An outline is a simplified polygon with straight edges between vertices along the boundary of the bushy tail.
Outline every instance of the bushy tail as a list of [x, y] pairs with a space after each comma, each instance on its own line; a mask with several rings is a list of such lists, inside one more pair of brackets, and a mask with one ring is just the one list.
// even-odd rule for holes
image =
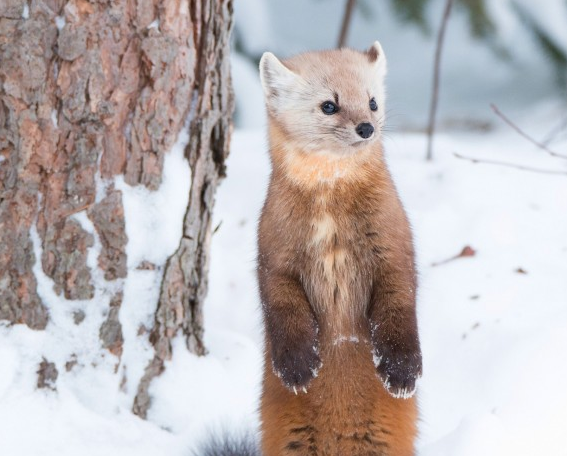
[[236, 435], [225, 432], [221, 434], [211, 434], [208, 440], [200, 445], [196, 451], [194, 451], [192, 456], [261, 456], [258, 439], [253, 433], [247, 433]]

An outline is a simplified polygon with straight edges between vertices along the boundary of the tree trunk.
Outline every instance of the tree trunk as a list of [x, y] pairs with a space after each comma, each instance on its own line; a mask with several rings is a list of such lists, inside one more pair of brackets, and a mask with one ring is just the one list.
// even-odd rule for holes
[[[49, 312], [38, 291], [38, 279], [33, 267], [38, 261], [64, 306], [67, 301], [100, 299], [98, 275], [114, 294], [108, 300], [108, 317], [100, 329], [101, 345], [119, 357], [122, 350], [122, 333], [119, 319], [123, 282], [128, 279], [126, 223], [121, 191], [114, 185], [115, 177], [122, 175], [127, 184], [157, 190], [161, 183], [164, 158], [183, 128], [189, 128], [190, 140], [185, 152], [193, 175], [180, 246], [165, 265], [160, 297], [150, 338], [156, 353], [140, 384], [133, 410], [144, 417], [149, 406], [148, 385], [163, 369], [163, 362], [171, 357], [171, 340], [181, 330], [192, 353], [204, 354], [201, 308], [206, 291], [211, 218], [216, 186], [224, 174], [224, 161], [227, 156], [233, 103], [229, 67], [229, 39], [232, 23], [232, 0], [98, 0], [0, 0], [0, 319], [41, 330], [49, 323]], [[87, 265], [88, 252], [99, 239], [98, 272]], [[95, 231], [85, 229], [90, 220]]]

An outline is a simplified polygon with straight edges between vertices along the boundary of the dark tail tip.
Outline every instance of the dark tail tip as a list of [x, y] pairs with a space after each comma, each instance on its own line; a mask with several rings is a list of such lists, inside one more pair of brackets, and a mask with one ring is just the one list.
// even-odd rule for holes
[[237, 434], [225, 433], [219, 434], [211, 434], [207, 440], [199, 445], [197, 449], [193, 451], [192, 456], [261, 456], [258, 440], [254, 434], [250, 432]]

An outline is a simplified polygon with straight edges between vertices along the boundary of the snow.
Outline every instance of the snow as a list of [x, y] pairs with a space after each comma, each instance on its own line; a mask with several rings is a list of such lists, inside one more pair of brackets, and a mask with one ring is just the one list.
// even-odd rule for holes
[[[421, 413], [418, 455], [435, 456], [565, 454], [564, 428], [567, 421], [567, 391], [561, 386], [567, 367], [562, 361], [567, 348], [567, 282], [567, 239], [564, 233], [567, 209], [567, 176], [553, 176], [469, 162], [455, 158], [452, 152], [567, 171], [566, 161], [553, 159], [505, 127], [487, 134], [460, 133], [439, 135], [436, 142], [434, 163], [424, 163], [425, 139], [422, 134], [396, 133], [386, 139], [387, 158], [414, 227], [421, 277], [418, 312], [424, 359], [424, 374], [417, 391]], [[262, 364], [262, 330], [254, 270], [256, 222], [265, 191], [269, 169], [264, 130], [236, 130], [228, 163], [228, 177], [219, 189], [214, 226], [221, 225], [213, 238], [209, 297], [205, 309], [205, 341], [210, 354], [202, 359], [187, 353], [183, 340], [177, 339], [165, 371], [150, 387], [154, 402], [146, 422], [130, 414], [134, 386], [152, 353], [146, 340], [135, 335], [141, 321], [148, 325], [158, 294], [159, 273], [134, 269], [143, 258], [161, 262], [176, 245], [167, 237], [180, 235], [165, 225], [182, 223], [181, 200], [186, 197], [188, 171], [180, 147], [166, 159], [166, 177], [160, 198], [116, 182], [125, 193], [130, 278], [126, 280], [124, 304], [120, 314], [125, 340], [122, 368], [116, 372], [117, 358], [101, 351], [97, 333], [108, 306], [109, 290], [89, 302], [67, 302], [56, 296], [38, 264], [35, 270], [42, 298], [48, 304], [52, 318], [46, 331], [32, 331], [23, 326], [0, 326], [0, 427], [3, 431], [2, 455], [184, 455], [212, 429], [256, 429]], [[35, 371], [43, 357], [56, 364], [59, 372], [55, 391], [37, 389]], [[533, 126], [533, 135], [544, 135], [554, 114], [547, 104], [533, 116], [518, 116], [518, 123]], [[469, 244], [477, 254], [431, 266], [458, 253]], [[88, 308], [86, 320], [78, 326], [73, 323], [72, 311]], [[175, 222], [159, 208], [178, 204]], [[67, 373], [64, 365], [75, 353], [78, 364]], [[78, 220], [92, 233], [89, 219], [79, 214]], [[99, 244], [96, 240], [88, 264], [95, 260]], [[148, 241], [163, 253], [159, 256], [145, 245]], [[566, 141], [552, 145], [557, 150], [565, 150]], [[142, 206], [157, 219], [139, 213]], [[32, 426], [34, 439], [26, 438]], [[40, 249], [36, 233], [33, 244]], [[126, 385], [119, 387], [125, 373]]]
[[174, 356], [172, 361], [167, 364], [165, 373], [152, 384], [150, 392], [155, 399], [149, 414], [149, 421], [173, 432], [188, 448], [204, 439], [211, 430], [224, 428], [234, 430], [243, 431], [257, 428], [258, 424], [256, 413], [260, 389], [261, 358], [259, 346], [244, 334], [211, 328], [206, 338], [209, 355], [203, 359], [188, 353], [182, 340], [178, 339], [174, 345]]
[[[116, 188], [122, 191], [128, 241], [126, 248], [128, 275], [124, 285], [124, 296], [119, 316], [124, 338], [121, 373], [124, 379], [122, 387], [126, 396], [124, 400], [125, 407], [132, 403], [135, 396], [138, 383], [154, 353], [146, 337], [140, 338], [138, 334], [141, 328], [152, 329], [155, 310], [158, 302], [163, 269], [167, 260], [176, 250], [182, 235], [183, 221], [188, 201], [191, 178], [190, 167], [184, 155], [184, 151], [189, 139], [186, 127], [180, 134], [171, 151], [165, 156], [163, 173], [164, 179], [158, 191], [150, 191], [142, 186], [131, 187], [125, 183], [122, 176], [115, 178]], [[153, 264], [155, 269], [142, 269], [138, 267], [144, 262]]]
[[65, 16], [56, 16], [55, 19], [56, 26], [58, 30], [60, 30], [65, 26], [66, 22]]
[[355, 343], [359, 343], [359, 339], [356, 335], [344, 336], [346, 335], [341, 335], [333, 341], [333, 345], [340, 345], [346, 342]]
[[157, 29], [159, 32], [159, 27], [160, 23], [159, 19], [156, 19], [150, 23], [147, 27], [147, 29]]
[[[157, 192], [150, 192], [143, 188], [127, 186], [120, 177], [114, 182], [101, 180], [97, 175], [97, 201], [102, 198], [106, 189], [113, 184], [122, 191], [126, 221], [128, 265], [128, 278], [107, 283], [97, 265], [101, 244], [93, 224], [84, 210], [72, 216], [94, 238], [93, 246], [88, 250], [87, 264], [91, 270], [95, 293], [93, 300], [69, 301], [55, 293], [53, 281], [43, 273], [41, 265], [41, 241], [34, 225], [30, 231], [36, 260], [33, 270], [38, 283], [38, 293], [49, 312], [50, 320], [45, 331], [34, 331], [22, 325], [10, 326], [0, 321], [0, 425], [2, 429], [0, 451], [3, 455], [43, 455], [66, 454], [97, 455], [169, 455], [180, 441], [157, 425], [139, 419], [130, 412], [137, 385], [149, 360], [154, 356], [146, 335], [137, 335], [141, 325], [151, 329], [165, 261], [178, 245], [188, 198], [191, 175], [188, 163], [184, 157], [184, 150], [189, 138], [186, 132], [180, 135], [172, 150], [165, 158], [163, 184]], [[116, 292], [123, 287], [124, 295], [119, 317], [122, 327], [124, 342], [121, 360], [102, 349], [99, 336], [100, 326], [107, 317], [110, 301]], [[38, 364], [44, 359], [55, 364], [58, 374], [54, 391], [36, 388]], [[138, 270], [138, 266], [143, 260], [155, 263], [155, 270]], [[73, 320], [77, 312], [84, 312], [85, 318], [79, 325]], [[23, 438], [32, 432], [34, 438]]]
[[58, 121], [57, 114], [58, 114], [56, 110], [52, 110], [51, 113], [51, 117], [52, 123], [55, 128], [58, 128]]
[[[565, 454], [564, 426], [567, 421], [567, 392], [558, 385], [567, 373], [567, 366], [559, 361], [567, 349], [567, 286], [564, 279], [567, 272], [567, 241], [565, 227], [567, 208], [567, 177], [539, 174], [458, 160], [452, 152], [559, 170], [567, 170], [566, 162], [551, 158], [504, 126], [483, 135], [461, 132], [437, 137], [434, 163], [424, 163], [425, 139], [422, 134], [396, 133], [386, 139], [389, 162], [414, 227], [421, 275], [419, 318], [424, 356], [424, 373], [417, 392], [421, 410], [419, 455], [426, 456]], [[259, 215], [268, 167], [262, 131], [236, 131], [228, 167], [230, 174], [219, 190], [215, 220], [223, 223], [213, 239], [211, 290], [206, 313], [207, 327], [228, 329], [261, 341], [258, 325], [258, 304], [253, 271], [254, 227], [249, 224]], [[558, 111], [556, 106], [544, 105], [512, 117], [537, 138], [545, 135]], [[478, 252], [474, 257], [462, 258], [434, 267], [430, 264], [456, 255], [467, 244]], [[555, 150], [565, 150], [567, 142], [553, 144]], [[250, 373], [250, 385], [258, 380]], [[515, 272], [520, 267], [528, 273]]]
[[165, 178], [158, 191], [151, 191], [142, 185], [133, 187], [125, 183], [122, 176], [115, 179], [116, 188], [122, 191], [126, 222], [126, 233], [129, 239], [127, 250], [129, 268], [135, 268], [144, 260], [149, 261], [157, 265], [164, 264], [167, 259], [177, 248], [182, 234], [183, 219], [188, 200], [191, 177], [189, 165], [184, 156], [184, 149], [189, 140], [187, 129], [183, 129], [171, 152], [166, 157], [163, 170]]
[[[389, 155], [399, 153], [398, 160], [392, 160], [395, 175], [405, 175], [398, 180], [416, 232], [421, 274], [419, 317], [424, 357], [424, 375], [418, 392], [422, 414], [422, 455], [533, 454], [565, 455], [564, 426], [567, 421], [567, 393], [548, 384], [550, 376], [561, 378], [567, 374], [567, 367], [559, 361], [567, 346], [567, 337], [564, 330], [567, 324], [567, 288], [564, 278], [567, 271], [567, 242], [565, 238], [565, 215], [567, 208], [567, 176], [551, 176], [483, 165], [474, 165], [451, 157], [452, 151], [545, 167], [567, 170], [564, 162], [552, 160], [510, 131], [498, 131], [479, 140], [472, 135], [440, 137], [437, 143], [438, 161], [427, 171], [428, 165], [417, 163], [404, 151], [423, 150], [423, 137], [410, 135], [395, 141]], [[452, 256], [469, 244], [478, 251], [475, 256], [432, 267], [433, 262]], [[527, 274], [515, 272], [521, 267]], [[409, 186], [403, 182], [420, 182]]]

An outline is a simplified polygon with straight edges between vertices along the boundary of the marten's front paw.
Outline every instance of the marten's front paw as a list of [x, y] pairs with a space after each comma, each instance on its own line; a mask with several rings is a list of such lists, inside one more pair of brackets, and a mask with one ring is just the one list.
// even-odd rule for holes
[[413, 396], [415, 392], [417, 379], [421, 377], [422, 371], [422, 358], [419, 348], [412, 351], [403, 350], [385, 346], [382, 346], [374, 350], [374, 361], [379, 376], [388, 392], [394, 397], [407, 399]]
[[318, 370], [322, 364], [315, 345], [312, 343], [305, 343], [299, 346], [296, 340], [294, 346], [288, 346], [282, 347], [278, 350], [272, 350], [272, 361], [274, 373], [281, 379], [285, 387], [296, 394], [300, 391], [307, 393], [307, 387], [311, 380], [317, 376]]

